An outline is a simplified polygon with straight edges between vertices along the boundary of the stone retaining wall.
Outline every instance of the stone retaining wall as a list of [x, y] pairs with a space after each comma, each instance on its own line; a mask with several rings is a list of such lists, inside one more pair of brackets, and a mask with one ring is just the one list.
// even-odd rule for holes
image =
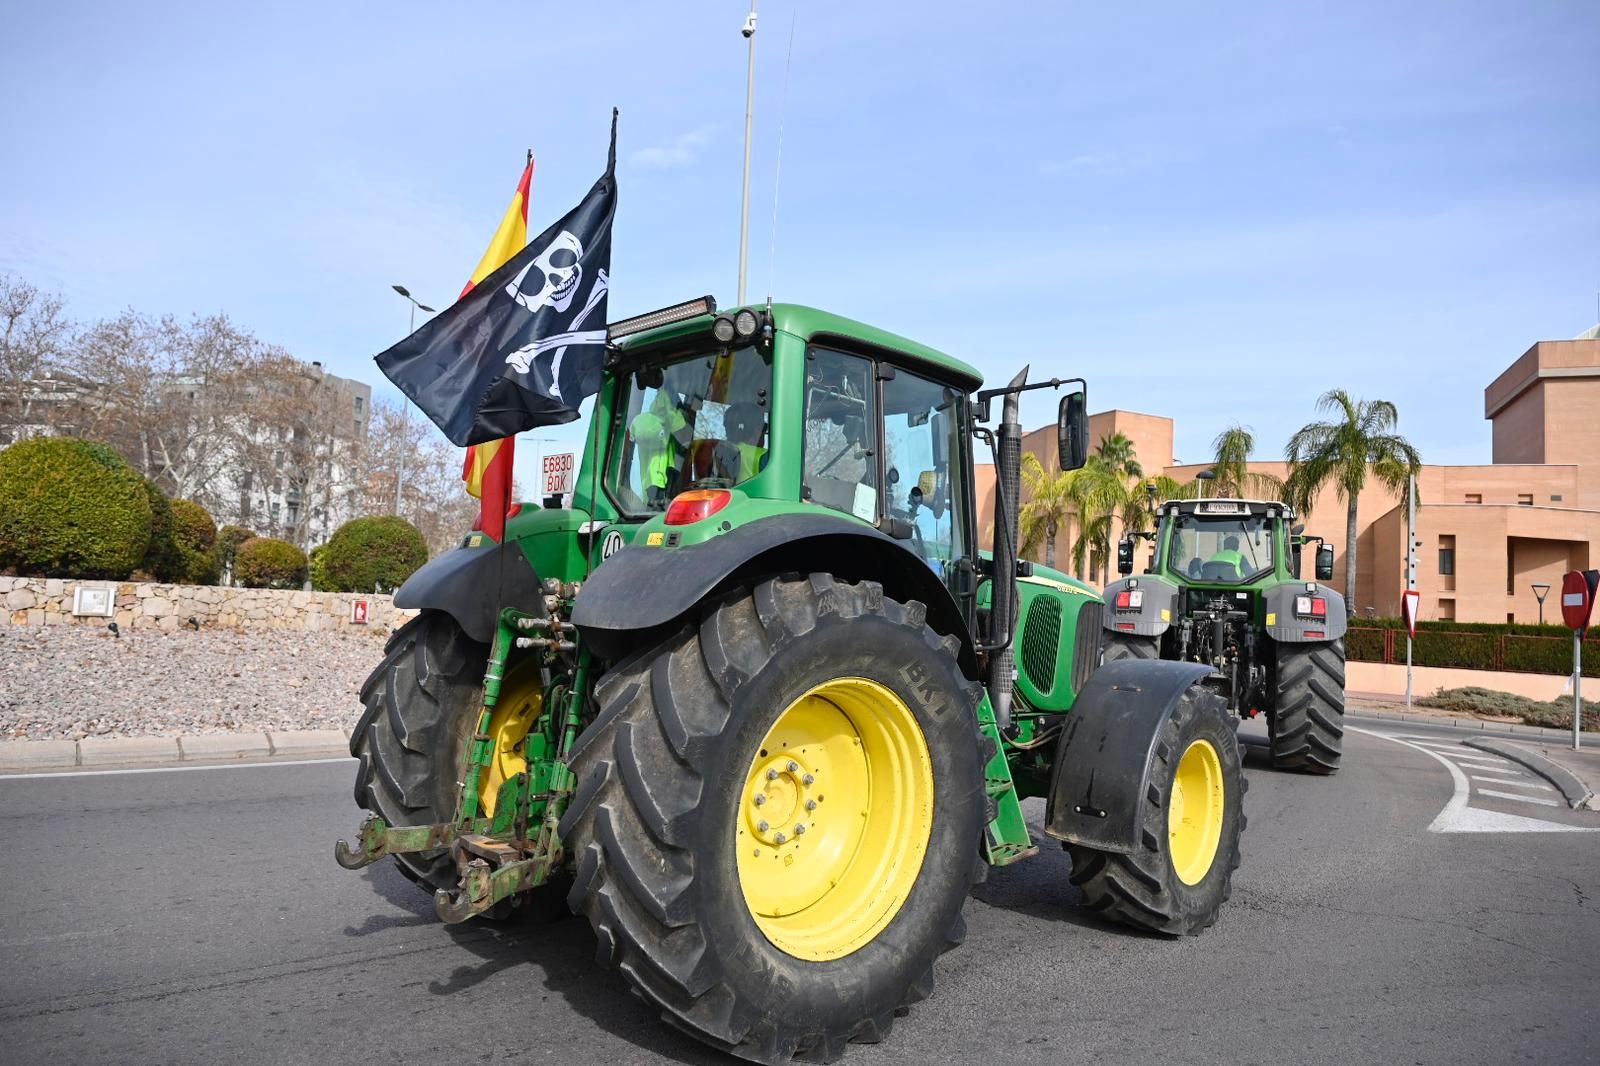
[[[285, 629], [302, 631], [367, 630], [384, 634], [415, 615], [415, 611], [395, 609], [390, 595], [336, 593], [150, 583], [91, 581], [0, 576], [0, 605], [12, 626], [75, 625], [104, 626], [114, 619], [119, 627], [173, 631], [196, 619], [201, 627], [253, 630]], [[111, 590], [113, 615], [79, 616], [72, 612], [77, 587]], [[352, 604], [359, 599], [367, 602], [367, 624], [352, 624]]]

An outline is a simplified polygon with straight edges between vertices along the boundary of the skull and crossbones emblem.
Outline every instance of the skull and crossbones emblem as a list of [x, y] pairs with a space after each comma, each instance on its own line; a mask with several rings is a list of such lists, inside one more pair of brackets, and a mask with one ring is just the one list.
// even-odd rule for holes
[[[562, 230], [541, 253], [520, 272], [507, 287], [506, 293], [532, 313], [548, 306], [564, 314], [568, 309], [583, 278], [582, 258], [585, 250], [578, 238], [568, 231]], [[531, 293], [524, 284], [535, 269], [539, 288]]]

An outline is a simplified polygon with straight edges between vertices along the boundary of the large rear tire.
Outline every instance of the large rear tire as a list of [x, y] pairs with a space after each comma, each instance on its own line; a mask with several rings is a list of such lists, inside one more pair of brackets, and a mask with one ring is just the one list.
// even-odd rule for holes
[[[482, 685], [489, 648], [469, 638], [450, 615], [427, 609], [390, 636], [383, 660], [360, 689], [365, 710], [352, 733], [349, 750], [360, 761], [354, 791], [356, 804], [395, 826], [437, 824], [454, 818], [463, 755], [481, 709]], [[540, 676], [531, 662], [508, 671], [491, 732], [521, 729], [518, 739], [537, 718], [543, 689]], [[456, 887], [459, 873], [446, 848], [394, 856], [402, 873], [428, 892]], [[479, 798], [491, 810], [496, 789], [487, 783]], [[506, 775], [498, 764], [487, 777], [496, 783]]]
[[1345, 689], [1345, 658], [1343, 638], [1329, 642], [1309, 643], [1278, 643], [1277, 650], [1274, 711], [1269, 718], [1271, 753], [1275, 767], [1322, 775], [1335, 774], [1341, 763]]
[[1148, 790], [1142, 798], [1141, 844], [1131, 855], [1068, 844], [1072, 862], [1071, 882], [1083, 891], [1089, 909], [1124, 924], [1167, 935], [1195, 935], [1212, 925], [1231, 892], [1231, 877], [1240, 862], [1239, 841], [1246, 823], [1241, 801], [1249, 782], [1243, 777], [1236, 722], [1221, 697], [1198, 684], [1187, 690], [1158, 737]]
[[977, 857], [986, 806], [974, 713], [980, 689], [959, 671], [955, 638], [941, 637], [924, 624], [924, 605], [888, 600], [877, 583], [840, 584], [824, 573], [807, 578], [769, 580], [711, 610], [701, 623], [611, 669], [597, 688], [599, 715], [576, 743], [571, 764], [580, 782], [560, 829], [577, 866], [569, 904], [589, 917], [599, 941], [599, 955], [671, 1023], [718, 1049], [760, 1062], [833, 1061], [850, 1041], [875, 1042], [887, 1036], [897, 1012], [931, 994], [933, 960], [964, 938], [962, 903], [985, 869]]
[[1103, 644], [1102, 663], [1107, 664], [1116, 661], [1128, 659], [1151, 660], [1159, 658], [1159, 638], [1121, 634], [1109, 631], [1103, 631]]

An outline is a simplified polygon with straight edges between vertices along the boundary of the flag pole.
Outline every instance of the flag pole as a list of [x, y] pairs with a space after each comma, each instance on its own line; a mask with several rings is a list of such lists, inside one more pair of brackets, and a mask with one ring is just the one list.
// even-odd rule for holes
[[754, 70], [756, 18], [756, 0], [751, 0], [750, 11], [741, 29], [742, 35], [749, 41], [747, 72], [747, 85], [740, 240], [737, 294], [737, 304], [743, 306], [746, 302], [746, 283], [748, 252], [748, 235], [750, 188], [751, 146], [753, 120]]

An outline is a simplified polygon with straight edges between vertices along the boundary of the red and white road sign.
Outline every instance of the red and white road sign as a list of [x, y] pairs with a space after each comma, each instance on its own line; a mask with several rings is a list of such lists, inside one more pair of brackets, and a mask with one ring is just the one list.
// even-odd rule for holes
[[368, 624], [369, 608], [369, 601], [363, 598], [359, 598], [351, 601], [351, 615], [350, 620], [351, 624], [363, 625]]
[[568, 494], [573, 491], [576, 457], [574, 453], [563, 453], [544, 456], [542, 461], [543, 495]]
[[1594, 604], [1596, 584], [1600, 582], [1600, 571], [1582, 571], [1574, 570], [1566, 573], [1563, 578], [1561, 594], [1561, 605], [1563, 620], [1567, 627], [1580, 634], [1586, 631]]
[[1408, 628], [1408, 635], [1414, 638], [1421, 593], [1415, 590], [1405, 590], [1402, 594], [1401, 604], [1402, 616]]

